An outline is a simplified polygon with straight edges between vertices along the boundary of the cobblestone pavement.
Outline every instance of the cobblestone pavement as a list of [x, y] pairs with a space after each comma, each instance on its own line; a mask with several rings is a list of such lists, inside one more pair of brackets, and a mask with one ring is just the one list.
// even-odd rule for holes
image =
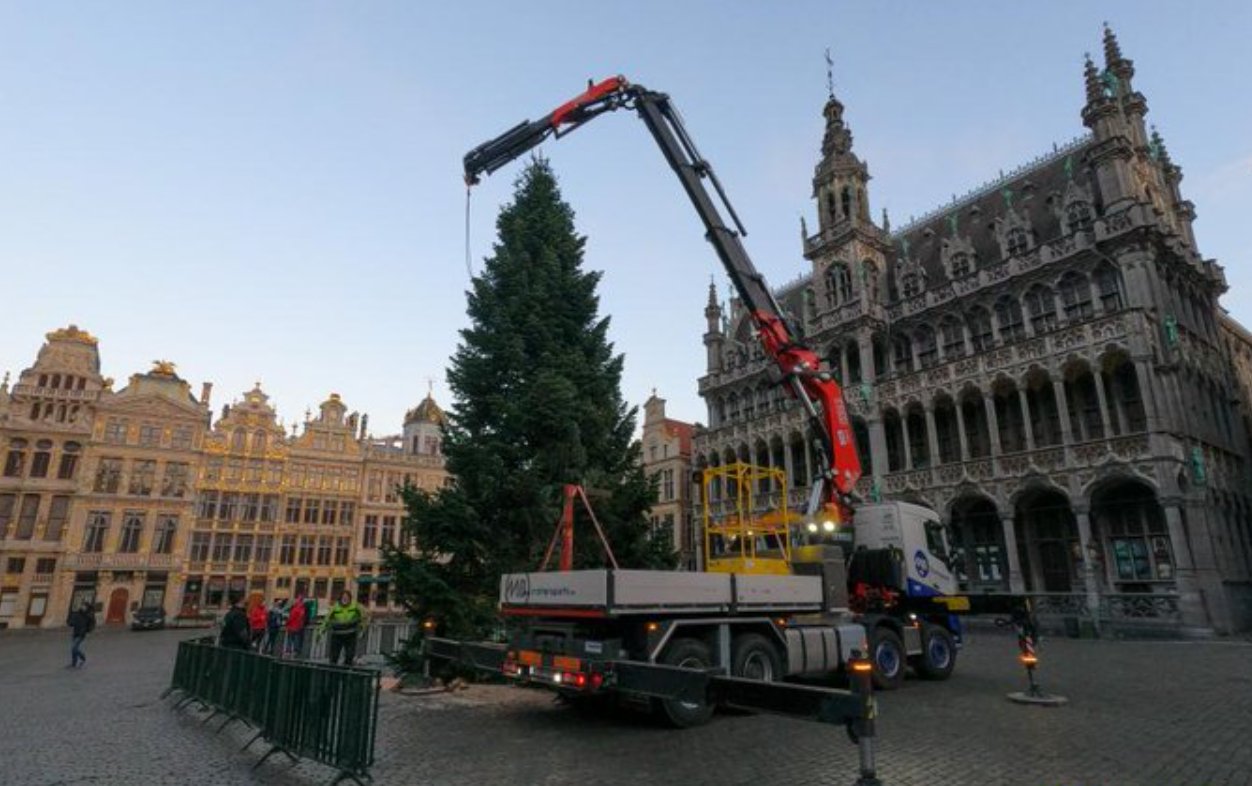
[[[950, 682], [910, 682], [898, 693], [881, 695], [880, 773], [886, 786], [996, 784], [1031, 786], [1252, 786], [1252, 647], [1246, 642], [1168, 643], [1048, 640], [1041, 649], [1044, 686], [1071, 699], [1068, 707], [1053, 709], [1013, 706], [1004, 695], [1023, 686], [1011, 639], [995, 633], [976, 634]], [[476, 687], [453, 696], [414, 698], [387, 695], [382, 708], [376, 784], [658, 784], [847, 785], [855, 782], [856, 751], [839, 729], [766, 716], [723, 715], [704, 728], [678, 732], [633, 715], [591, 716], [553, 705], [547, 694], [500, 687]], [[137, 633], [105, 631], [88, 638], [88, 667], [67, 672], [68, 636], [60, 633], [0, 634], [0, 785], [13, 786], [208, 784], [269, 784], [287, 786], [330, 783], [332, 771], [311, 764], [291, 768], [278, 759], [251, 773], [260, 751], [239, 753], [246, 731], [233, 727], [218, 735], [195, 711], [175, 711], [157, 698], [168, 680], [176, 640], [196, 632]]]

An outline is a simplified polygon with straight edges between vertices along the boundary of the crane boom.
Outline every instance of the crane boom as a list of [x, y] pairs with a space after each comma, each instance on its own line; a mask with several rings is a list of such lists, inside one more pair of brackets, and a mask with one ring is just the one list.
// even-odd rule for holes
[[[561, 138], [600, 114], [624, 108], [636, 110], [683, 187], [705, 227], [707, 234], [754, 326], [765, 353], [774, 363], [771, 379], [800, 401], [814, 427], [820, 477], [814, 483], [807, 513], [814, 516], [825, 506], [827, 514], [842, 518], [850, 494], [862, 471], [840, 386], [822, 367], [820, 357], [800, 340], [799, 335], [747, 253], [741, 239], [746, 232], [709, 163], [699, 153], [668, 96], [615, 76], [597, 83], [539, 120], [525, 121], [469, 152], [464, 158], [465, 182], [470, 187], [550, 137]], [[722, 204], [734, 227], [728, 225], [717, 203]], [[712, 185], [718, 199], [705, 187], [706, 179]]]

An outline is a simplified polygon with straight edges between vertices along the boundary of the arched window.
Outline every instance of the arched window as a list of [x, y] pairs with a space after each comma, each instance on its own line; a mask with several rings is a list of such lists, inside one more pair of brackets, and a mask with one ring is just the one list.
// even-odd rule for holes
[[1085, 201], [1074, 201], [1067, 206], [1065, 213], [1066, 226], [1070, 232], [1084, 231], [1090, 229], [1093, 221], [1091, 205]]
[[1009, 230], [1006, 235], [1006, 250], [1009, 257], [1019, 256], [1024, 254], [1030, 249], [1030, 237], [1028, 231], [1024, 228], [1020, 227], [1016, 227]]
[[264, 452], [267, 447], [267, 433], [263, 430], [258, 430], [253, 434], [252, 446], [252, 450], [257, 453]]
[[234, 451], [242, 451], [245, 449], [246, 437], [246, 432], [241, 428], [233, 430], [232, 437], [232, 444], [231, 449]]
[[1122, 309], [1123, 302], [1118, 272], [1110, 265], [1104, 264], [1096, 269], [1094, 276], [1096, 290], [1104, 313], [1112, 313]]
[[1048, 287], [1041, 285], [1037, 285], [1028, 291], [1025, 298], [1026, 308], [1030, 321], [1031, 327], [1035, 334], [1045, 333], [1056, 328], [1057, 320], [1055, 297], [1053, 291]]
[[1025, 334], [1020, 304], [1013, 298], [1006, 296], [996, 303], [995, 314], [1000, 334], [1002, 340], [1007, 342], [1020, 340], [1024, 338]]
[[1063, 276], [1059, 284], [1059, 288], [1066, 319], [1070, 321], [1090, 319], [1094, 314], [1090, 284], [1085, 275], [1072, 271]]
[[828, 301], [831, 306], [850, 301], [853, 294], [851, 276], [847, 265], [841, 262], [831, 266], [827, 272], [826, 280]]
[[972, 344], [975, 352], [982, 352], [990, 350], [995, 342], [990, 313], [985, 308], [976, 307], [969, 312], [967, 319]]
[[846, 218], [852, 216], [852, 193], [850, 187], [844, 186], [841, 191], [840, 202], [841, 200], [842, 216], [840, 217]]
[[938, 363], [938, 354], [936, 337], [934, 330], [927, 326], [920, 327], [915, 335], [916, 349], [918, 361], [922, 368], [930, 368]]

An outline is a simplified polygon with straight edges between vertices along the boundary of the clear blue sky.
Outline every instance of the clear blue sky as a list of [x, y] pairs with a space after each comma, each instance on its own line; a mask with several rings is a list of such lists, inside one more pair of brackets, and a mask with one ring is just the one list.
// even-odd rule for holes
[[[609, 5], [583, 2], [274, 2], [3, 2], [0, 18], [0, 371], [29, 365], [46, 331], [73, 321], [101, 337], [104, 371], [120, 381], [157, 358], [174, 360], [193, 385], [212, 379], [217, 406], [261, 380], [289, 422], [333, 390], [370, 416], [375, 433], [398, 430], [403, 411], [424, 396], [428, 376], [445, 404], [444, 368], [465, 322], [463, 152], [522, 119], [538, 116], [579, 91], [587, 78], [619, 73], [674, 96], [703, 152], [714, 163], [749, 229], [748, 247], [773, 284], [802, 273], [798, 216], [812, 213], [809, 183], [821, 139], [825, 47], [833, 49], [837, 90], [871, 173], [874, 216], [886, 205], [897, 225], [1081, 132], [1082, 54], [1100, 51], [1101, 20], [1112, 22], [1174, 159], [1185, 169], [1184, 192], [1197, 203], [1200, 251], [1224, 263], [1232, 290], [1223, 301], [1239, 318], [1252, 323], [1252, 99], [1252, 4], [1155, 2], [637, 2]], [[702, 307], [715, 258], [672, 176], [635, 118], [609, 117], [546, 149], [589, 240], [587, 264], [605, 271], [601, 298], [618, 348], [627, 354], [625, 393], [638, 404], [655, 385], [676, 417], [704, 420], [694, 381], [704, 368]], [[472, 246], [476, 260], [489, 251], [496, 209], [510, 194], [514, 167], [474, 191]]]

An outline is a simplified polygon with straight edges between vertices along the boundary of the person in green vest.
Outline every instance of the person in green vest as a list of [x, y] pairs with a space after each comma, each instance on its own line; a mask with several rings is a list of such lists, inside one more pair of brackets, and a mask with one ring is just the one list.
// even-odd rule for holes
[[343, 665], [350, 666], [354, 663], [358, 636], [368, 623], [368, 617], [363, 607], [354, 600], [352, 594], [345, 590], [330, 610], [321, 627], [323, 632], [329, 632], [328, 650], [330, 664], [338, 664], [342, 657]]

